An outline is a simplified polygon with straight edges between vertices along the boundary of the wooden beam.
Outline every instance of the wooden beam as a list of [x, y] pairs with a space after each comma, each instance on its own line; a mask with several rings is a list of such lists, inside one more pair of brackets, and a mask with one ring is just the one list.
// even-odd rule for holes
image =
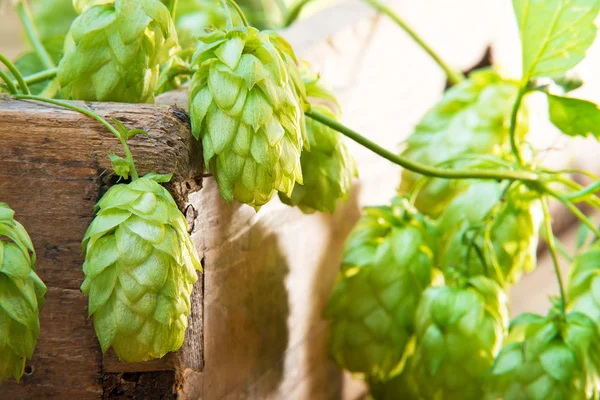
[[[34, 356], [28, 366], [33, 372], [23, 377], [21, 383], [6, 382], [1, 389], [18, 398], [17, 393], [26, 388], [29, 398], [43, 398], [55, 388], [62, 394], [73, 393], [76, 399], [95, 398], [102, 393], [101, 373], [111, 373], [193, 369], [202, 369], [202, 278], [195, 287], [192, 301], [194, 318], [183, 351], [157, 361], [140, 364], [119, 363], [110, 352], [103, 360], [87, 309], [87, 298], [78, 290], [84, 277], [81, 268], [83, 260], [80, 242], [93, 216], [93, 206], [108, 186], [117, 180], [111, 174], [108, 152], [122, 153], [119, 142], [98, 122], [81, 114], [60, 108], [26, 101], [13, 101], [3, 97], [0, 101], [0, 199], [13, 207], [17, 218], [27, 229], [33, 240], [38, 256], [37, 269], [48, 288], [46, 304], [41, 313], [41, 333]], [[200, 144], [190, 136], [187, 114], [173, 106], [79, 103], [107, 118], [114, 117], [130, 128], [140, 128], [148, 131], [148, 137], [140, 135], [129, 141], [140, 175], [148, 172], [175, 173], [168, 187], [184, 211], [188, 193], [200, 189], [203, 170]]]

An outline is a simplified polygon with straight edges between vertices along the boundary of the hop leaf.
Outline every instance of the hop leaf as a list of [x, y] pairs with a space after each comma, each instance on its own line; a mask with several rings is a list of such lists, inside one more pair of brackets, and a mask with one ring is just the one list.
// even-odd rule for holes
[[152, 102], [158, 79], [160, 64], [166, 62], [172, 54], [178, 50], [177, 36], [173, 22], [167, 9], [159, 0], [141, 0], [137, 1], [117, 0], [108, 4], [95, 4], [82, 6], [83, 12], [73, 23], [65, 43], [65, 53], [58, 67], [58, 76], [63, 96], [68, 99], [129, 102]]
[[477, 182], [470, 185], [466, 192], [455, 198], [448, 206], [440, 218], [438, 228], [440, 239], [439, 263], [456, 270], [466, 276], [486, 275], [500, 283], [516, 283], [524, 273], [535, 269], [539, 227], [542, 220], [541, 202], [537, 193], [530, 191], [522, 185], [510, 188], [504, 196], [501, 184], [494, 182]]
[[119, 184], [111, 187], [97, 204], [98, 213], [88, 229], [82, 243], [86, 256], [83, 268], [85, 276], [81, 289], [89, 298], [89, 314], [94, 316], [94, 327], [103, 352], [112, 346], [120, 360], [131, 362], [139, 362], [161, 357], [169, 352], [178, 350], [182, 345], [190, 311], [190, 297], [193, 285], [197, 278], [196, 270], [202, 270], [189, 235], [186, 221], [170, 194], [153, 179], [164, 179], [154, 173], [150, 178], [140, 178], [129, 184]]
[[495, 282], [481, 276], [469, 279], [466, 283], [453, 286], [432, 287], [425, 290], [418, 308], [416, 318], [416, 330], [417, 344], [414, 357], [415, 376], [421, 396], [426, 399], [469, 400], [480, 400], [482, 396], [482, 388], [483, 380], [501, 346], [508, 320], [507, 297]]
[[331, 351], [337, 362], [345, 368], [353, 372], [360, 372], [379, 381], [387, 380], [395, 369], [400, 368], [405, 352], [414, 332], [414, 314], [422, 292], [432, 282], [432, 255], [428, 242], [428, 230], [410, 208], [406, 201], [399, 200], [392, 207], [368, 208], [347, 242], [342, 269], [324, 314], [332, 323]]
[[[286, 204], [299, 207], [304, 213], [311, 213], [315, 211], [334, 212], [339, 199], [346, 200], [349, 194], [353, 177], [357, 176], [356, 164], [338, 132], [318, 122], [308, 118], [306, 122], [306, 130], [311, 151], [303, 150], [301, 154], [301, 163], [303, 178], [303, 185], [295, 185], [292, 195], [289, 197], [280, 192], [278, 197]], [[306, 89], [306, 93], [311, 103], [312, 110], [320, 112], [336, 120], [341, 117], [337, 100], [333, 94], [319, 82], [319, 76], [309, 73], [307, 68], [303, 72], [303, 79]]]
[[598, 378], [598, 360], [600, 339], [596, 325], [587, 317], [580, 313], [569, 313], [564, 322], [561, 316], [552, 314], [545, 318], [539, 316], [512, 328], [508, 343], [500, 352], [486, 381], [486, 394], [485, 399], [492, 400], [500, 399], [507, 400], [585, 400], [595, 398], [595, 385]]
[[18, 380], [23, 375], [26, 359], [31, 358], [40, 332], [39, 312], [44, 303], [44, 296], [46, 292], [46, 287], [35, 272], [35, 254], [32, 242], [23, 226], [14, 220], [14, 213], [6, 203], [0, 203], [0, 383], [12, 376]]
[[[472, 73], [468, 79], [447, 91], [443, 99], [431, 110], [425, 116], [417, 126], [414, 133], [409, 137], [403, 155], [413, 160], [429, 165], [442, 165], [447, 167], [462, 168], [477, 166], [479, 168], [491, 168], [497, 165], [490, 161], [488, 156], [507, 157], [509, 153], [509, 132], [511, 111], [519, 89], [518, 83], [502, 78], [495, 70], [480, 70]], [[430, 179], [419, 191], [415, 204], [420, 211], [428, 215], [436, 217], [442, 212], [451, 200], [468, 186], [469, 182], [443, 179]], [[399, 190], [401, 194], [409, 193], [423, 176], [404, 169]], [[517, 135], [524, 137], [528, 130], [527, 112], [521, 111]]]
[[198, 69], [193, 77], [190, 89], [189, 104], [193, 135], [202, 138], [205, 162], [216, 178], [222, 195], [229, 203], [234, 199], [258, 208], [267, 203], [277, 191], [291, 195], [295, 182], [302, 183], [302, 172], [300, 162], [300, 154], [303, 144], [308, 145], [306, 141], [303, 110], [305, 93], [293, 52], [289, 44], [274, 32], [260, 32], [253, 28], [238, 28], [229, 32], [215, 30], [207, 32], [200, 38], [201, 44], [195, 55], [195, 59]]

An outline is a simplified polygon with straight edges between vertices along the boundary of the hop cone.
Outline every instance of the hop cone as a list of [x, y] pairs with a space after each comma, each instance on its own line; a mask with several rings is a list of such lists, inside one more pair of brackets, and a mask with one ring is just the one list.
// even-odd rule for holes
[[332, 323], [331, 351], [337, 362], [343, 367], [353, 372], [359, 372], [379, 380], [385, 380], [401, 363], [414, 330], [414, 314], [422, 292], [432, 281], [431, 259], [432, 254], [427, 242], [427, 230], [414, 214], [405, 200], [392, 206], [368, 209], [347, 242], [342, 269], [324, 314]]
[[[346, 200], [350, 191], [353, 177], [358, 176], [355, 163], [347, 148], [338, 132], [308, 117], [306, 121], [306, 130], [311, 151], [301, 151], [301, 163], [304, 185], [295, 185], [291, 198], [279, 192], [280, 199], [286, 204], [299, 207], [304, 213], [311, 213], [315, 211], [334, 212], [339, 199]], [[340, 108], [334, 95], [319, 82], [319, 77], [309, 73], [307, 69], [303, 74], [303, 78], [306, 89], [306, 93], [311, 103], [311, 108], [336, 120], [341, 117]]]
[[107, 4], [91, 4], [81, 8], [83, 13], [73, 22], [65, 43], [65, 53], [58, 67], [58, 76], [63, 96], [68, 99], [127, 102], [135, 103], [152, 102], [159, 75], [159, 66], [168, 60], [171, 54], [178, 48], [175, 28], [167, 8], [158, 0], [116, 0]]
[[277, 190], [291, 196], [295, 182], [302, 183], [302, 172], [300, 162], [300, 153], [305, 140], [304, 113], [304, 90], [293, 51], [287, 42], [274, 32], [260, 32], [253, 28], [238, 28], [228, 32], [217, 30], [207, 32], [199, 39], [202, 43], [195, 55], [195, 61], [198, 66], [190, 88], [189, 104], [193, 135], [202, 138], [205, 162], [217, 179], [222, 196], [230, 203], [234, 198], [258, 209], [272, 198]]
[[30, 238], [22, 225], [13, 219], [14, 213], [7, 204], [0, 202], [0, 383], [12, 376], [16, 379], [20, 379], [24, 371], [26, 358], [31, 358], [40, 332], [39, 312], [44, 303], [44, 296], [46, 292], [46, 287], [35, 272], [35, 252]]
[[481, 400], [483, 379], [501, 346], [508, 317], [507, 302], [506, 296], [495, 282], [481, 276], [471, 278], [464, 284], [457, 286], [444, 286], [428, 288], [423, 294], [416, 314], [416, 329], [417, 345], [414, 357], [415, 376], [421, 396], [426, 399], [463, 400]]
[[[502, 157], [509, 153], [509, 132], [511, 111], [519, 89], [519, 83], [504, 79], [494, 70], [486, 69], [473, 72], [468, 79], [447, 91], [443, 99], [430, 111], [423, 118], [407, 141], [403, 155], [413, 160], [429, 165], [443, 165], [448, 167], [465, 168], [477, 165], [478, 169], [493, 166], [486, 162], [485, 156]], [[432, 179], [419, 191], [415, 205], [422, 212], [428, 215], [437, 217], [445, 208], [455, 195], [462, 191], [469, 182], [443, 179]], [[401, 194], [410, 192], [422, 175], [404, 169], [399, 190]], [[525, 136], [528, 130], [527, 116], [524, 111], [520, 116], [518, 136]]]
[[83, 267], [85, 278], [81, 289], [89, 298], [89, 314], [94, 316], [95, 329], [103, 352], [112, 346], [120, 360], [131, 362], [138, 362], [160, 357], [181, 347], [190, 312], [190, 297], [192, 286], [197, 279], [196, 270], [202, 269], [187, 231], [187, 223], [168, 191], [151, 179], [141, 178], [129, 183], [112, 186], [97, 204], [98, 212], [87, 231], [82, 244], [87, 254]]
[[569, 313], [564, 321], [559, 315], [546, 317], [530, 314], [522, 314], [513, 322], [508, 344], [501, 350], [487, 379], [485, 400], [580, 400], [597, 399], [598, 370], [600, 351], [599, 345], [600, 339], [596, 326], [588, 317], [580, 313]]
[[589, 317], [600, 327], [600, 242], [596, 242], [591, 248], [576, 257], [573, 263], [568, 282], [567, 297], [569, 300], [569, 310], [583, 313]]
[[516, 283], [525, 271], [530, 271], [535, 268], [539, 226], [542, 218], [541, 204], [537, 193], [530, 191], [523, 186], [516, 186], [503, 193], [503, 186], [496, 182], [476, 182], [450, 203], [440, 218], [438, 229], [440, 233], [440, 242], [439, 263], [455, 269], [468, 276], [485, 275], [501, 283]]
[[370, 393], [373, 400], [420, 400], [417, 384], [414, 375], [414, 368], [413, 359], [409, 358], [406, 362], [404, 367], [400, 373], [388, 380], [384, 381], [379, 381], [375, 379], [369, 379], [368, 384]]

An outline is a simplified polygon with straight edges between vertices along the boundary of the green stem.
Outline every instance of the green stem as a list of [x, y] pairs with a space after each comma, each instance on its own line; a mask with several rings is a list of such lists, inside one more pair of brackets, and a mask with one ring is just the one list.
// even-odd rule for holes
[[236, 0], [227, 0], [227, 1], [236, 11], [245, 27], [249, 27], [250, 26], [247, 19], [243, 12], [239, 6], [235, 1]]
[[545, 223], [546, 239], [553, 263], [554, 269], [559, 287], [560, 292], [561, 304], [561, 311], [562, 315], [565, 315], [566, 298], [563, 280], [560, 270], [560, 266], [558, 258], [557, 253], [555, 242], [555, 238], [552, 229], [551, 218], [548, 205], [547, 198], [542, 198], [542, 205]]
[[178, 5], [178, 1], [180, 0], [171, 0], [168, 8], [170, 13], [173, 20], [174, 22], [176, 18], [176, 13]]
[[462, 73], [455, 70], [446, 63], [443, 60], [418, 34], [389, 7], [377, 0], [363, 0], [372, 6], [380, 12], [386, 15], [402, 28], [421, 48], [431, 56], [434, 60], [445, 72], [449, 81], [454, 85], [459, 83], [465, 79], [465, 77]]
[[58, 70], [57, 68], [54, 68], [46, 70], [37, 73], [26, 76], [24, 78], [25, 83], [29, 85], [45, 81], [56, 77], [57, 75]]
[[523, 85], [520, 89], [518, 93], [512, 110], [510, 124], [510, 130], [509, 130], [511, 150], [516, 159], [518, 165], [523, 166], [523, 159], [521, 154], [517, 136], [516, 131], [518, 120], [518, 114], [523, 98], [527, 91], [526, 85]]
[[115, 128], [106, 120], [92, 111], [63, 101], [32, 95], [17, 95], [13, 96], [15, 99], [30, 100], [38, 101], [52, 104], [78, 112], [88, 116], [96, 120], [105, 126], [121, 143], [130, 167], [130, 172], [132, 180], [135, 180], [139, 178], [134, 162], [132, 154], [126, 142], [126, 138], [123, 138], [116, 128]]
[[395, 154], [372, 142], [358, 133], [343, 125], [337, 121], [321, 113], [314, 111], [304, 113], [309, 117], [343, 134], [377, 154], [393, 163], [412, 171], [426, 176], [449, 179], [489, 179], [519, 181], [534, 183], [538, 183], [540, 179], [537, 173], [529, 171], [486, 170], [465, 170], [447, 169], [432, 167], [425, 165]]
[[225, 16], [226, 22], [226, 27], [227, 31], [229, 31], [233, 29], [233, 24], [230, 11], [228, 6], [227, 4], [227, 0], [220, 0], [222, 8], [224, 9]]
[[7, 59], [4, 55], [0, 53], [0, 62], [4, 64], [13, 75], [17, 81], [22, 92], [26, 94], [30, 94], [30, 91], [21, 74], [11, 61]]
[[300, 0], [294, 4], [287, 12], [285, 16], [285, 19], [283, 23], [283, 27], [288, 27], [294, 23], [298, 18], [300, 14], [306, 5], [312, 2], [314, 0]]
[[40, 60], [46, 69], [50, 69], [56, 67], [56, 66], [52, 58], [42, 43], [39, 37], [39, 34], [28, 6], [25, 0], [16, 1], [15, 7], [18, 15], [29, 39]]
[[600, 179], [592, 184], [576, 192], [564, 195], [564, 198], [573, 202], [578, 202], [582, 200], [582, 198], [588, 195], [593, 194], [599, 191], [600, 189]]
[[566, 199], [561, 195], [551, 189], [547, 186], [543, 186], [543, 190], [551, 196], [555, 198], [568, 208], [570, 212], [574, 215], [593, 232], [596, 236], [600, 238], [600, 231], [593, 223], [590, 219], [586, 217], [584, 213], [579, 210], [572, 202]]
[[11, 94], [17, 94], [17, 89], [15, 85], [8, 75], [4, 71], [0, 69], [0, 79], [1, 79], [5, 82], [8, 89]]

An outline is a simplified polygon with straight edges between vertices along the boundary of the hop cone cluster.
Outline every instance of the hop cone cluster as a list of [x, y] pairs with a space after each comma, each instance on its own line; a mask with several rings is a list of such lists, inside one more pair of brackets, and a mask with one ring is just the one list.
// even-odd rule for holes
[[46, 287], [35, 272], [35, 252], [30, 238], [22, 225], [14, 220], [14, 212], [7, 204], [0, 202], [0, 383], [12, 376], [16, 379], [20, 379], [23, 374], [26, 360], [31, 358], [40, 332], [39, 312], [43, 305]]
[[583, 313], [589, 317], [600, 327], [600, 242], [596, 242], [591, 248], [576, 257], [573, 263], [568, 282], [567, 297], [569, 300], [569, 310]]
[[600, 337], [596, 326], [586, 315], [579, 313], [571, 313], [566, 316], [552, 315], [546, 317], [530, 314], [523, 314], [513, 322], [508, 344], [501, 350], [486, 382], [486, 400], [585, 400], [598, 398], [596, 386], [598, 382], [598, 370], [600, 358]]
[[[428, 165], [443, 165], [448, 167], [463, 168], [475, 165], [479, 168], [494, 167], [485, 161], [485, 156], [505, 157], [509, 152], [509, 132], [511, 111], [519, 89], [519, 82], [506, 80], [491, 68], [472, 72], [468, 79], [447, 91], [444, 97], [432, 110], [428, 112], [417, 126], [415, 132], [408, 138], [403, 155], [415, 161]], [[431, 216], [438, 216], [452, 199], [468, 185], [468, 181], [461, 181], [442, 179], [431, 179], [420, 189], [415, 205], [420, 211]], [[403, 169], [400, 190], [401, 195], [410, 192], [422, 175]], [[521, 112], [517, 133], [521, 138], [528, 132], [527, 112]]]
[[[306, 121], [306, 131], [311, 151], [303, 150], [301, 154], [301, 165], [303, 177], [303, 185], [296, 185], [290, 197], [280, 191], [279, 198], [286, 204], [299, 207], [303, 212], [308, 213], [318, 211], [334, 213], [338, 200], [346, 200], [350, 191], [353, 177], [358, 176], [355, 163], [347, 148], [338, 132], [308, 117]], [[319, 112], [337, 120], [341, 117], [340, 107], [334, 94], [322, 85], [317, 75], [311, 74], [306, 68], [303, 72], [303, 79], [312, 110]]]
[[190, 297], [193, 285], [197, 278], [196, 270], [202, 269], [188, 234], [186, 221], [168, 191], [156, 182], [147, 178], [140, 178], [129, 184], [119, 184], [111, 187], [97, 204], [98, 213], [88, 229], [82, 244], [86, 253], [83, 269], [85, 276], [81, 289], [89, 298], [89, 314], [93, 315], [95, 329], [103, 352], [112, 346], [120, 360], [130, 362], [139, 362], [161, 357], [180, 348], [183, 342], [190, 312]]
[[61, 95], [68, 99], [127, 102], [135, 103], [152, 102], [159, 75], [159, 65], [167, 61], [178, 48], [176, 31], [168, 10], [159, 0], [128, 0], [81, 2], [77, 7], [82, 13], [72, 24], [65, 42], [65, 53], [58, 67], [58, 77], [61, 87]]
[[217, 179], [222, 196], [230, 203], [234, 198], [258, 209], [267, 202], [279, 191], [291, 196], [295, 183], [303, 183], [300, 156], [303, 145], [307, 146], [304, 119], [305, 93], [293, 51], [288, 43], [276, 33], [268, 31], [260, 32], [253, 28], [237, 28], [228, 32], [217, 30], [207, 31], [200, 39], [201, 43], [195, 55], [195, 62], [198, 67], [190, 85], [189, 107], [194, 137], [202, 137], [205, 162]]
[[455, 286], [448, 285], [428, 288], [423, 294], [416, 314], [416, 331], [417, 345], [415, 350], [413, 367], [420, 394], [424, 399], [467, 400], [481, 400], [483, 380], [501, 346], [508, 320], [507, 298], [496, 283], [489, 279], [479, 276]]
[[539, 227], [542, 219], [541, 203], [538, 194], [529, 190], [521, 185], [509, 188], [506, 192], [500, 183], [487, 181], [472, 183], [465, 192], [455, 198], [448, 206], [440, 218], [438, 229], [440, 233], [440, 242], [439, 263], [459, 271], [466, 276], [484, 275], [493, 279], [502, 284], [512, 284], [517, 282], [525, 271], [529, 272], [535, 268]]
[[337, 362], [350, 371], [363, 373], [378, 380], [385, 380], [401, 363], [414, 331], [414, 315], [422, 292], [432, 282], [432, 253], [428, 244], [427, 229], [405, 199], [398, 199], [392, 207], [368, 208], [349, 239], [345, 252], [342, 270], [325, 311], [325, 315], [332, 323], [331, 351]]

